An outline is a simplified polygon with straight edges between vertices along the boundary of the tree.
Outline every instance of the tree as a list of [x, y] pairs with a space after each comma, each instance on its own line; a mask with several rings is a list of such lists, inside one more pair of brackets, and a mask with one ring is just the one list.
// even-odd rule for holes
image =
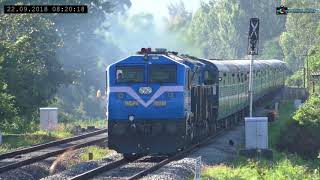
[[293, 118], [301, 124], [307, 126], [318, 128], [320, 128], [320, 97], [315, 95], [311, 96], [310, 97], [305, 104], [303, 104], [295, 113]]
[[[276, 38], [283, 30], [284, 19], [277, 17], [271, 7], [276, 7], [276, 2], [271, 2], [267, 3], [263, 2], [250, 0], [250, 1], [245, 0], [237, 1], [233, 0], [229, 1], [225, 0], [219, 1], [211, 1], [208, 3], [204, 3], [200, 9], [193, 18], [190, 28], [191, 36], [193, 37], [193, 41], [197, 43], [203, 50], [203, 54], [207, 57], [216, 58], [240, 58], [246, 55], [247, 51], [247, 44], [249, 20], [252, 17], [258, 17], [260, 20], [260, 43], [264, 44], [265, 41]], [[266, 47], [262, 48], [266, 50]]]
[[184, 3], [182, 1], [178, 1], [180, 2], [172, 3], [168, 5], [169, 17], [167, 20], [167, 26], [169, 31], [178, 31], [182, 29], [180, 28], [185, 28], [190, 22], [192, 18], [192, 13], [188, 12], [185, 7]]
[[[309, 49], [314, 47], [314, 45], [320, 42], [320, 38], [317, 34], [317, 28], [319, 24], [319, 15], [317, 14], [312, 15], [308, 14], [290, 14], [287, 16], [286, 27], [286, 32], [282, 33], [280, 37], [280, 44], [284, 52], [285, 58], [291, 68], [294, 70], [298, 69], [304, 66], [304, 61]], [[302, 1], [294, 0], [289, 3], [290, 7], [316, 7], [320, 5], [320, 3], [316, 1]]]
[[[109, 40], [102, 36], [106, 31], [109, 25], [105, 22], [109, 19], [109, 14], [113, 12], [123, 13], [131, 4], [129, 0], [114, 0], [108, 1], [100, 0], [96, 1], [74, 0], [65, 1], [66, 4], [87, 4], [89, 8], [89, 13], [84, 15], [62, 15], [50, 16], [48, 17], [55, 25], [57, 32], [62, 39], [63, 44], [57, 51], [58, 57], [63, 66], [64, 70], [72, 74], [72, 84], [60, 88], [56, 99], [60, 99], [55, 104], [66, 112], [66, 113], [75, 115], [75, 118], [102, 117], [104, 116], [103, 109], [99, 101], [94, 97], [95, 93], [98, 89], [104, 89], [105, 85], [105, 72], [106, 65], [112, 62], [113, 58], [119, 57], [122, 51]], [[77, 113], [80, 106], [84, 113]]]
[[59, 39], [51, 22], [40, 15], [17, 15], [13, 16], [9, 15], [4, 15], [0, 17], [0, 27], [6, 27], [4, 28], [0, 28], [1, 33], [0, 38], [0, 42], [1, 55], [3, 59], [2, 65], [4, 78], [7, 84], [7, 91], [11, 94], [15, 96], [15, 103], [19, 110], [19, 114], [28, 118], [31, 119], [32, 113], [40, 107], [48, 104], [56, 92], [60, 85], [66, 82], [66, 77], [59, 62], [57, 61], [55, 51], [59, 44]]
[[[314, 47], [309, 50], [307, 60], [309, 64], [310, 70], [315, 72], [319, 72], [320, 70], [320, 60], [319, 62], [320, 56], [320, 42], [319, 42], [314, 46], [316, 47]], [[317, 31], [317, 35], [319, 38], [320, 34], [320, 20], [318, 26]]]
[[263, 47], [260, 52], [262, 60], [263, 59], [282, 59], [284, 57], [283, 52], [279, 43], [278, 38], [276, 38], [276, 39], [268, 41], [266, 41], [263, 45]]
[[15, 106], [14, 105], [14, 96], [11, 95], [7, 93], [7, 84], [5, 84], [3, 77], [3, 70], [2, 65], [3, 61], [3, 57], [0, 57], [0, 117], [1, 121], [0, 128], [3, 129], [7, 124], [11, 124], [12, 122], [13, 116], [14, 118], [17, 114], [17, 110]]
[[[104, 113], [99, 101], [93, 96], [98, 89], [104, 89], [105, 84], [104, 73], [106, 65], [114, 59], [110, 57], [117, 58], [122, 52], [110, 42], [102, 37], [100, 32], [104, 33], [109, 26], [104, 22], [109, 18], [108, 15], [113, 12], [124, 13], [131, 4], [130, 0], [99, 0], [95, 1], [79, 0], [68, 0], [64, 1], [56, 0], [48, 0], [44, 1], [40, 0], [23, 1], [1, 0], [0, 4], [60, 4], [84, 4], [88, 6], [88, 14], [48, 14], [41, 17], [52, 23], [52, 29], [54, 29], [54, 34], [58, 37], [55, 39], [60, 39], [59, 44], [53, 51], [62, 66], [64, 72], [66, 72], [70, 78], [68, 80], [71, 84], [67, 83], [58, 89], [58, 93], [55, 99], [54, 105], [57, 105], [62, 110], [70, 114], [75, 114], [77, 118], [97, 117], [98, 116], [102, 117]], [[85, 113], [80, 114], [76, 111], [81, 107]]]

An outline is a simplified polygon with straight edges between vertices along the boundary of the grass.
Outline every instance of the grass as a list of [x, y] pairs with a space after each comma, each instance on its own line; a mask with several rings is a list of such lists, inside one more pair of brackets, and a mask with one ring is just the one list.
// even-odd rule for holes
[[[320, 159], [310, 160], [304, 160], [300, 157], [296, 155], [289, 154], [283, 153], [273, 149], [274, 154], [274, 158], [272, 161], [261, 159], [248, 159], [244, 157], [239, 157], [234, 160], [230, 161], [225, 164], [206, 167], [202, 168], [202, 174], [201, 179], [236, 179], [234, 180], [243, 179], [268, 179], [272, 180], [279, 179], [298, 179], [296, 180], [305, 179], [311, 179], [320, 180]], [[294, 111], [293, 102], [285, 102], [281, 103], [279, 111], [279, 116], [276, 121], [272, 123], [269, 127], [269, 142], [271, 148], [275, 148], [275, 146], [280, 138], [283, 134], [280, 133], [286, 130], [288, 124], [292, 121], [292, 114]]]
[[320, 162], [315, 162], [305, 161], [298, 157], [294, 155], [288, 156], [282, 153], [274, 152], [275, 157], [273, 161], [261, 160], [250, 160], [243, 158], [238, 158], [237, 160], [230, 162], [226, 165], [220, 165], [208, 167], [204, 168], [202, 172], [202, 179], [264, 179], [268, 179], [273, 180], [278, 179], [295, 179], [299, 180], [305, 179], [309, 179], [320, 180], [320, 168], [314, 168]]
[[87, 126], [95, 126], [97, 128], [103, 128], [107, 127], [107, 121], [104, 119], [89, 119], [87, 120], [77, 120], [64, 124], [67, 128], [67, 129], [71, 127], [77, 126], [81, 126], [83, 128], [87, 128]]
[[268, 135], [269, 141], [269, 143], [270, 147], [274, 148], [278, 141], [281, 135], [282, 135], [281, 132], [285, 131], [288, 126], [289, 123], [293, 120], [292, 117], [293, 114], [295, 110], [294, 106], [292, 101], [288, 101], [284, 102], [279, 105], [279, 109], [278, 116], [276, 121], [270, 124], [268, 132], [269, 132], [269, 137]]
[[30, 134], [26, 135], [4, 135], [3, 138], [3, 144], [0, 145], [0, 153], [4, 153], [12, 150], [17, 148], [24, 147], [36, 144], [44, 143], [50, 141], [52, 141], [56, 139], [54, 136], [50, 136], [43, 134], [44, 135], [36, 134]]
[[94, 126], [98, 128], [106, 127], [106, 122], [107, 121], [103, 120], [91, 119], [93, 120], [82, 120], [84, 121], [78, 120], [74, 121], [71, 123], [61, 123], [60, 122], [55, 131], [49, 131], [39, 130], [28, 134], [24, 134], [10, 135], [8, 133], [4, 133], [3, 138], [3, 142], [0, 146], [0, 153], [4, 153], [19, 148], [31, 146], [37, 144], [45, 143], [48, 142], [73, 136], [71, 132], [73, 127], [77, 125], [83, 127], [81, 128], [85, 128], [88, 126]]
[[67, 131], [61, 126], [59, 126], [57, 130], [51, 131], [45, 131], [41, 130], [28, 134], [14, 134], [12, 135], [8, 134], [4, 134], [3, 137], [3, 142], [0, 146], [0, 153], [4, 153], [18, 148], [21, 148], [44, 143], [52, 141], [69, 137], [73, 136], [72, 135], [71, 133]]
[[83, 149], [85, 150], [80, 156], [81, 160], [86, 161], [90, 160], [89, 159], [89, 155], [87, 154], [92, 153], [93, 153], [93, 160], [100, 160], [106, 157], [111, 151], [108, 149], [103, 148], [96, 146], [90, 146]]

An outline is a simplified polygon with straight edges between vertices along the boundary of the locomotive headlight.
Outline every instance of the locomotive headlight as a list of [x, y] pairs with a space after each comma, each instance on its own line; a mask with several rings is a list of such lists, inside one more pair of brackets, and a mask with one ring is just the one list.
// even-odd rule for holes
[[130, 120], [128, 121], [133, 121], [134, 120], [134, 116], [132, 115], [130, 115], [128, 119]]

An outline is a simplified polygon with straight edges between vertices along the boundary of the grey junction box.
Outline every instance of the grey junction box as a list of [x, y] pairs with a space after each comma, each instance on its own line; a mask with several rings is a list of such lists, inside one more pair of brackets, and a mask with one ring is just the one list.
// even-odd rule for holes
[[245, 139], [246, 149], [268, 149], [268, 118], [266, 117], [246, 117], [245, 120]]
[[48, 107], [44, 108], [40, 108], [40, 129], [43, 130], [52, 130], [56, 128], [58, 123], [58, 108]]

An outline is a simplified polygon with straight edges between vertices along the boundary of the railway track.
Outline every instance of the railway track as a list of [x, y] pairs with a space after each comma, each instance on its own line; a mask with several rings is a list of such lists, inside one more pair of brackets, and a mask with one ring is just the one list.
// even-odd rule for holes
[[[137, 158], [131, 161], [128, 161], [124, 159], [119, 160], [96, 168], [79, 175], [70, 178], [70, 180], [83, 180], [91, 178], [95, 179], [131, 179], [129, 180], [139, 179], [149, 174], [174, 161], [182, 158], [186, 156], [191, 152], [202, 146], [205, 146], [209, 142], [215, 138], [221, 135], [224, 131], [220, 131], [220, 132], [180, 152], [172, 156], [168, 157], [156, 158], [152, 160], [152, 157], [148, 156]], [[130, 167], [130, 164], [138, 164], [136, 163], [143, 164], [144, 167], [134, 168]], [[119, 175], [124, 173], [125, 171], [129, 171], [125, 178], [123, 176], [119, 177]], [[110, 172], [114, 170], [116, 172]]]
[[26, 148], [6, 153], [0, 155], [0, 173], [3, 173], [13, 169], [19, 168], [42, 160], [62, 154], [65, 152], [96, 144], [101, 143], [108, 140], [106, 135], [107, 129], [103, 129], [81, 135], [73, 137], [55, 141], [43, 144], [41, 144]]

